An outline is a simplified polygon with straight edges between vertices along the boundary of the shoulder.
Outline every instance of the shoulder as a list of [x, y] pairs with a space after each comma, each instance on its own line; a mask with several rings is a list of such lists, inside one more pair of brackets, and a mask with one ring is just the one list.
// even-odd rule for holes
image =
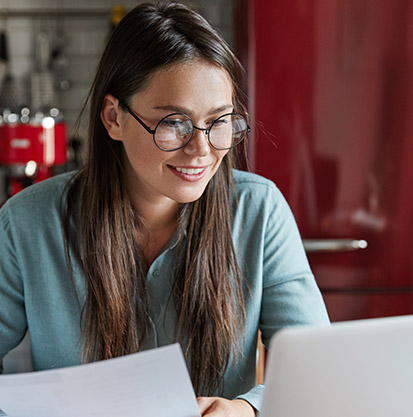
[[295, 227], [295, 221], [288, 203], [279, 189], [273, 182], [259, 175], [242, 171], [234, 170], [233, 173], [235, 190], [234, 203], [234, 211], [235, 225], [241, 225], [245, 229], [245, 224], [253, 224], [257, 231], [258, 223], [275, 229], [282, 227], [285, 228]]
[[261, 176], [253, 173], [237, 170], [233, 170], [233, 175], [235, 188], [235, 192], [238, 200], [241, 204], [243, 200], [248, 200], [250, 204], [252, 202], [259, 205], [272, 205], [281, 203], [285, 205], [285, 200], [282, 194], [275, 184], [272, 181]]
[[68, 173], [60, 174], [30, 186], [24, 189], [17, 194], [11, 198], [5, 203], [5, 207], [10, 206], [14, 207], [32, 200], [39, 200], [41, 201], [45, 198], [52, 198], [61, 195], [69, 181], [73, 178], [76, 172], [70, 172]]
[[71, 172], [58, 175], [26, 188], [8, 200], [6, 202], [0, 210], [0, 220], [4, 220], [12, 214], [14, 218], [24, 221], [26, 219], [39, 219], [59, 208], [68, 183], [74, 176], [76, 172]]
[[238, 190], [251, 189], [258, 190], [268, 190], [268, 188], [276, 188], [274, 183], [268, 179], [256, 174], [249, 172], [233, 169], [233, 174], [234, 182]]

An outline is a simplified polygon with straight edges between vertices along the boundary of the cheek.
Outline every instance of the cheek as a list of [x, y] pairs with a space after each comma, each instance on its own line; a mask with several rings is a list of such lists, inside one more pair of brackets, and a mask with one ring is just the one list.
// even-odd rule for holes
[[151, 143], [150, 140], [150, 136], [147, 137], [143, 134], [138, 133], [135, 129], [131, 129], [129, 125], [123, 132], [123, 143], [126, 155], [132, 163], [133, 162], [141, 159], [143, 155], [147, 155], [151, 151], [150, 147]]
[[221, 151], [215, 150], [215, 157], [217, 161], [217, 162], [216, 166], [219, 167], [222, 162], [224, 158], [228, 153], [229, 152], [228, 150], [224, 151]]
[[135, 172], [142, 175], [153, 175], [157, 172], [161, 171], [163, 168], [165, 157], [162, 151], [158, 150], [151, 140], [151, 138], [140, 138], [134, 142], [124, 141], [124, 147], [126, 156], [128, 159]]

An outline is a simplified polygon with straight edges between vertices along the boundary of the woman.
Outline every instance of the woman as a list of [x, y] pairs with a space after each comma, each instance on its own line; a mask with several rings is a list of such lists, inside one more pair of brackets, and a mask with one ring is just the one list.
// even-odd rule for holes
[[274, 184], [256, 175], [233, 170], [236, 146], [241, 143], [249, 129], [242, 110], [238, 83], [241, 67], [231, 50], [203, 18], [183, 5], [167, 3], [157, 6], [143, 4], [131, 11], [114, 31], [102, 57], [90, 94], [89, 156], [86, 166], [77, 173], [65, 174], [26, 189], [7, 202], [0, 212], [0, 358], [16, 346], [29, 328], [34, 369], [46, 369], [105, 359], [179, 341], [184, 352], [202, 415], [215, 416], [227, 415], [252, 416], [259, 407], [263, 386], [255, 386], [255, 365], [257, 333], [260, 328], [265, 345], [278, 328], [295, 324], [328, 322], [323, 302], [308, 265], [296, 226], [287, 205]]

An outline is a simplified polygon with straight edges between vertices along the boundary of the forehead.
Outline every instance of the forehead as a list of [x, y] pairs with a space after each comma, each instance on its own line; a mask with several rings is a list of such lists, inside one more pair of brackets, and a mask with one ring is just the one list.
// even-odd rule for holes
[[195, 61], [172, 64], [153, 73], [143, 90], [135, 95], [133, 100], [135, 104], [151, 106], [182, 106], [196, 112], [202, 109], [219, 107], [225, 105], [231, 105], [233, 100], [233, 84], [228, 72], [216, 65], [204, 60], [195, 60]]

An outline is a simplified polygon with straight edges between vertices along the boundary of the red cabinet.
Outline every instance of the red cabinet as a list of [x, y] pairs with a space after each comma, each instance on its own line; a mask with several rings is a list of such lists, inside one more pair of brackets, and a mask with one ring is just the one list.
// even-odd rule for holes
[[[274, 0], [250, 0], [243, 5], [248, 6], [248, 59], [249, 93], [251, 100], [250, 111], [253, 119], [252, 156], [255, 172], [274, 180], [289, 202], [307, 245], [310, 263], [324, 295], [332, 320], [342, 320], [413, 313], [413, 1], [378, 2], [374, 0], [304, 0], [296, 1]], [[365, 249], [349, 250], [348, 242], [362, 245], [365, 241], [368, 245]]]

